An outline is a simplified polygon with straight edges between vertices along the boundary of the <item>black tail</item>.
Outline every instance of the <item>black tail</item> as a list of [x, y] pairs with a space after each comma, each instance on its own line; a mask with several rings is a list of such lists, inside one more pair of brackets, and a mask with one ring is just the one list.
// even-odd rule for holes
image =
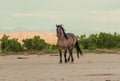
[[82, 54], [83, 56], [83, 54], [79, 46], [78, 40], [75, 44], [75, 46], [77, 50], [77, 56], [79, 59], [79, 52], [81, 56]]

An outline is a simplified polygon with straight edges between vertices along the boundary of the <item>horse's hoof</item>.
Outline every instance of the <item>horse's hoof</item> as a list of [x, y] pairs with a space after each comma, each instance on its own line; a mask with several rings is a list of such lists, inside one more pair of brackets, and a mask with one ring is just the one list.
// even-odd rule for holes
[[69, 57], [68, 60], [69, 61], [70, 61]]
[[63, 62], [61, 61], [58, 63], [61, 64]]
[[74, 62], [74, 58], [73, 60], [70, 62]]
[[67, 60], [65, 60], [65, 63], [67, 63]]

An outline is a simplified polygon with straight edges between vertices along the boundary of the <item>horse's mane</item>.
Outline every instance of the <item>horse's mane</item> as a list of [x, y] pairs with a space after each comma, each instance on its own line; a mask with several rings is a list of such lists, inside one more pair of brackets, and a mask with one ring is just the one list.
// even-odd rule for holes
[[67, 40], [68, 38], [66, 32], [65, 34], [65, 29], [61, 26], [63, 25], [58, 25], [58, 27], [60, 27], [63, 31], [64, 36]]
[[63, 31], [63, 33], [66, 39], [68, 39], [66, 32], [65, 34], [65, 29], [62, 27], [61, 27]]

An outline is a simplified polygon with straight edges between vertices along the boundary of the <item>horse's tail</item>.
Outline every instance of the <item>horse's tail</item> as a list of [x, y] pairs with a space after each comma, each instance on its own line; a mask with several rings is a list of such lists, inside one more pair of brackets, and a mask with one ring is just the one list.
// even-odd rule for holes
[[77, 56], [79, 59], [79, 52], [81, 56], [82, 54], [83, 56], [83, 54], [79, 46], [79, 44], [77, 40], [75, 44], [75, 45], [77, 52]]

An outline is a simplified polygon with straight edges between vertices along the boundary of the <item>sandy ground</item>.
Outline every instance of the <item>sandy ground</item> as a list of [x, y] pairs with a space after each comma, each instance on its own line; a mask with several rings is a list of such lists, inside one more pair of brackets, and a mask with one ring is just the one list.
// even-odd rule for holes
[[65, 63], [59, 64], [59, 56], [41, 55], [20, 55], [16, 55], [0, 56], [0, 81], [120, 81], [120, 55], [118, 54], [86, 54], [82, 57], [79, 59], [76, 58], [76, 54], [74, 54], [75, 62], [73, 63], [70, 62], [66, 64]]

